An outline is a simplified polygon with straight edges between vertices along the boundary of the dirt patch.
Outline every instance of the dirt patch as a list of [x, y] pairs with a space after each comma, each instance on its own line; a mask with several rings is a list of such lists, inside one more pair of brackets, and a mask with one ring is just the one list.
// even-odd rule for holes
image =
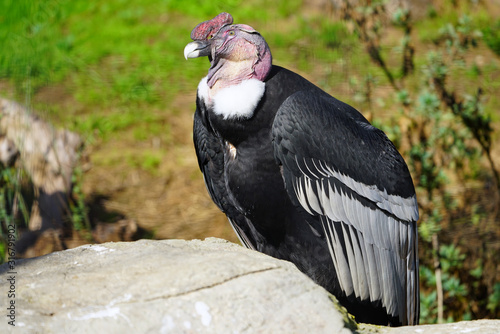
[[[212, 202], [205, 188], [202, 176], [197, 164], [192, 138], [192, 118], [195, 95], [192, 93], [178, 97], [171, 105], [172, 110], [163, 112], [171, 129], [172, 144], [166, 145], [158, 141], [140, 142], [134, 140], [131, 133], [125, 132], [118, 138], [113, 138], [91, 149], [92, 167], [85, 173], [84, 184], [84, 191], [88, 198], [97, 194], [103, 198], [100, 202], [102, 212], [114, 212], [119, 218], [126, 217], [135, 220], [140, 228], [150, 232], [151, 236], [158, 239], [175, 238], [189, 239], [196, 238], [205, 238], [211, 236], [238, 241], [225, 216]], [[143, 152], [148, 152], [153, 156], [158, 157], [157, 166], [153, 171], [145, 170]], [[96, 222], [107, 219], [96, 214], [93, 218]]]

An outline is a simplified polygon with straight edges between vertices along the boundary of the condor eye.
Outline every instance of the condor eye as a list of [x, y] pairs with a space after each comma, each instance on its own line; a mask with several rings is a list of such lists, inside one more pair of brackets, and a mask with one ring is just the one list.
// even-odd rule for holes
[[227, 33], [231, 36], [234, 36], [235, 34], [235, 32], [231, 30], [232, 31], [230, 31]]

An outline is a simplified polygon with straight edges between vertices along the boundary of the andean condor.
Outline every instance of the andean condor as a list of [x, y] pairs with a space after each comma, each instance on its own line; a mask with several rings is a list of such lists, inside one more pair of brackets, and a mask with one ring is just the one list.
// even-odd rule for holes
[[223, 12], [213, 19], [199, 24], [191, 33], [192, 42], [185, 46], [185, 59], [208, 56], [211, 67], [198, 86], [194, 124], [194, 142], [199, 164], [209, 193], [214, 202], [227, 216], [243, 245], [280, 259], [291, 261], [302, 271], [337, 297], [357, 321], [392, 326], [417, 324], [419, 316], [419, 289], [417, 239], [418, 208], [412, 179], [404, 160], [384, 133], [370, 124], [356, 109], [336, 99], [294, 72], [272, 64], [271, 52], [263, 37], [249, 25], [234, 24], [231, 15]]

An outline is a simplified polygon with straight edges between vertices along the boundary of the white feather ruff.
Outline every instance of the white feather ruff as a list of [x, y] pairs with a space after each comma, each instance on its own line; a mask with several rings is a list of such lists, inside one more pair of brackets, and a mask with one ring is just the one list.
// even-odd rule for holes
[[200, 82], [198, 89], [198, 94], [207, 104], [212, 105], [215, 114], [223, 116], [224, 119], [236, 119], [241, 118], [246, 119], [251, 118], [265, 91], [265, 83], [257, 79], [249, 79], [235, 85], [218, 90], [214, 96], [211, 95], [211, 91], [207, 84], [207, 80], [205, 76]]
[[198, 86], [197, 93], [200, 98], [200, 99], [204, 100], [205, 104], [211, 104], [211, 100], [209, 94], [209, 88], [207, 82], [207, 77], [205, 76], [206, 77], [202, 78]]

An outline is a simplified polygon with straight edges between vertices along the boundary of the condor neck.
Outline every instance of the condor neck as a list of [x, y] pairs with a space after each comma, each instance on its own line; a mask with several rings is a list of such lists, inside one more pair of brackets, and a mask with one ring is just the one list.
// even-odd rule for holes
[[255, 77], [253, 70], [254, 60], [237, 61], [233, 61], [225, 59], [219, 59], [210, 69], [207, 77], [208, 81], [207, 83], [211, 91], [213, 96], [215, 96], [219, 90], [229, 87], [238, 85], [242, 82]]
[[257, 58], [253, 58], [236, 61], [224, 58], [214, 59], [212, 65], [206, 78], [202, 79], [198, 87], [198, 93], [204, 100], [206, 104], [210, 106], [213, 113], [220, 116], [224, 119], [248, 119], [252, 117], [265, 91], [265, 85], [264, 81], [270, 70], [270, 57], [266, 57], [264, 62]]

